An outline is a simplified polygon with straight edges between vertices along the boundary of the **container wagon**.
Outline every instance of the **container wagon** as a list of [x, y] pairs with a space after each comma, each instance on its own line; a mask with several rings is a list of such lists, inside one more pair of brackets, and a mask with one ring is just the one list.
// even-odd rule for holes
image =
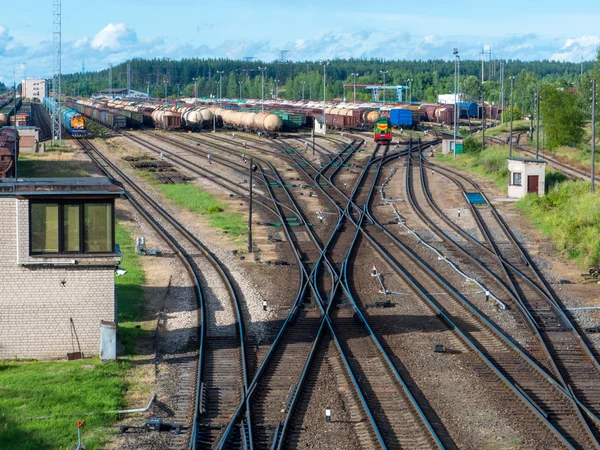
[[397, 128], [404, 127], [413, 127], [413, 111], [406, 109], [399, 108], [395, 108], [390, 110], [390, 122], [392, 126]]

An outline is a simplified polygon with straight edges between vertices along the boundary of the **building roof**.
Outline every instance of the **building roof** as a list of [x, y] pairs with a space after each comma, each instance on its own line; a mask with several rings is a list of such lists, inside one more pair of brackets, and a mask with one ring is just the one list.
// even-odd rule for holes
[[51, 196], [60, 196], [83, 195], [89, 196], [100, 195], [120, 196], [125, 194], [124, 189], [113, 180], [106, 177], [82, 177], [78, 178], [19, 178], [16, 180], [13, 178], [6, 178], [0, 179], [0, 195], [9, 196], [15, 195], [28, 196], [36, 196], [40, 195]]
[[507, 159], [510, 160], [519, 161], [523, 162], [540, 163], [547, 163], [547, 161], [542, 159], [528, 158], [521, 158], [515, 157], [511, 157]]
[[114, 88], [110, 89], [106, 89], [99, 91], [100, 93], [105, 94], [114, 94], [127, 92], [127, 88]]

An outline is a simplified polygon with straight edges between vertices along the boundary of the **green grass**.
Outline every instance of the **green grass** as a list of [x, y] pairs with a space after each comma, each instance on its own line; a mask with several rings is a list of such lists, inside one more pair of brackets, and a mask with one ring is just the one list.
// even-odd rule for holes
[[247, 222], [242, 214], [237, 212], [231, 212], [228, 204], [209, 193], [196, 186], [187, 184], [183, 185], [179, 184], [168, 185], [164, 184], [158, 184], [158, 186], [165, 196], [176, 203], [206, 218], [212, 227], [221, 229], [230, 236], [237, 238], [241, 236], [245, 236], [247, 232]]
[[585, 267], [600, 264], [600, 193], [589, 194], [590, 183], [582, 181], [564, 181], [549, 189], [546, 196], [542, 197], [530, 195], [519, 201], [517, 205], [542, 233], [550, 238], [556, 247], [581, 267]]
[[[496, 136], [502, 133], [508, 133], [510, 130], [510, 122], [505, 122], [507, 123], [502, 124], [490, 129], [485, 132], [486, 136]], [[528, 131], [530, 126], [530, 121], [526, 120], [520, 120], [516, 121], [513, 121], [513, 132], [522, 131]]]
[[19, 154], [18, 173], [19, 177], [86, 177], [90, 176], [89, 168], [91, 163], [85, 161], [73, 160], [71, 152], [48, 152], [35, 154], [31, 153], [23, 153]]
[[501, 146], [497, 147], [487, 147], [483, 152], [458, 154], [455, 159], [452, 154], [436, 156], [436, 160], [479, 174], [491, 179], [503, 190], [507, 192], [507, 186], [509, 174], [507, 165], [508, 147]]
[[[84, 413], [99, 413], [122, 408], [122, 395], [126, 385], [123, 378], [131, 366], [129, 362], [116, 362], [104, 363], [96, 360], [65, 362], [0, 362], [0, 449], [5, 450], [36, 450], [68, 448], [77, 443], [77, 432], [76, 421], [86, 420], [86, 425], [83, 430], [83, 439], [88, 450], [100, 449], [114, 431], [109, 428], [117, 417], [113, 414], [76, 415]], [[24, 419], [39, 416], [53, 416], [48, 420], [32, 419]], [[64, 417], [72, 414], [76, 416]]]
[[126, 354], [130, 355], [135, 352], [135, 345], [137, 341], [146, 331], [136, 327], [144, 314], [144, 307], [145, 303], [144, 292], [142, 287], [145, 283], [145, 275], [140, 260], [140, 256], [135, 253], [135, 242], [133, 237], [126, 228], [118, 224], [115, 231], [116, 241], [120, 246], [122, 254], [122, 260], [120, 266], [128, 271], [125, 275], [115, 277], [115, 282], [117, 286], [118, 306], [118, 324], [119, 340], [124, 347]]

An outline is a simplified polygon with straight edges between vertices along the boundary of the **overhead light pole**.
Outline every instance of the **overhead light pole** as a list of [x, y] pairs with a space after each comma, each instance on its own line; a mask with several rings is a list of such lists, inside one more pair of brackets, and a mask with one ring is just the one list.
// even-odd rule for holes
[[305, 94], [305, 86], [306, 82], [305, 81], [301, 81], [302, 87], [302, 98], [303, 102], [305, 98], [304, 92]]
[[407, 82], [409, 89], [409, 103], [412, 103], [412, 85], [413, 79], [408, 79]]
[[197, 97], [198, 99], [197, 92], [197, 84], [198, 78], [196, 77], [197, 78], [193, 78], [194, 84], [194, 89], [195, 105], [197, 102]]
[[309, 101], [312, 101], [312, 84], [314, 83], [310, 82], [309, 83]]
[[590, 192], [594, 193], [595, 187], [595, 134], [596, 136], [595, 129], [595, 117], [596, 95], [596, 80], [592, 78], [592, 140], [591, 163], [591, 181]]
[[264, 72], [266, 69], [266, 67], [258, 67], [258, 70], [260, 70], [262, 75], [262, 101], [261, 110], [264, 110]]
[[165, 88], [165, 104], [167, 103], [168, 91], [168, 82], [165, 78], [164, 82]]
[[540, 102], [539, 85], [540, 84], [536, 85], [536, 160], [539, 156], [539, 138], [540, 134], [539, 132], [540, 126], [539, 121], [540, 123]]
[[509, 143], [509, 157], [512, 157], [513, 139], [512, 135], [513, 125], [513, 115], [514, 93], [514, 81], [515, 77], [514, 76], [510, 76], [511, 87], [510, 114], [510, 122]]
[[280, 80], [276, 79], [275, 80], [275, 98], [277, 101], [278, 97], [278, 84]]
[[350, 75], [354, 77], [353, 88], [353, 104], [356, 104], [356, 77], [360, 74], [356, 73], [351, 73]]
[[240, 101], [243, 97], [242, 96], [242, 89], [243, 81], [238, 81], [240, 89], [240, 97], [239, 95]]
[[325, 113], [326, 105], [326, 67], [329, 63], [328, 61], [324, 61], [320, 63], [323, 65], [323, 91], [324, 95], [323, 100], [323, 134], [326, 134], [326, 117]]
[[219, 93], [218, 91], [219, 99], [219, 104], [221, 107], [222, 101], [222, 76], [224, 73], [224, 71], [218, 71], [215, 73], [219, 74]]
[[386, 71], [380, 70], [380, 73], [383, 74], [383, 88], [384, 86], [383, 93], [383, 101], [384, 105], [386, 101], [386, 97], [385, 86], [386, 85], [385, 80], [386, 74], [390, 72], [388, 71]]
[[454, 123], [454, 129], [453, 146], [454, 144], [453, 155], [456, 159], [456, 146], [457, 124], [458, 120], [457, 119], [457, 69], [458, 56], [459, 57], [457, 48], [453, 48], [453, 54], [455, 58], [455, 65], [454, 88], [454, 109], [453, 113]]

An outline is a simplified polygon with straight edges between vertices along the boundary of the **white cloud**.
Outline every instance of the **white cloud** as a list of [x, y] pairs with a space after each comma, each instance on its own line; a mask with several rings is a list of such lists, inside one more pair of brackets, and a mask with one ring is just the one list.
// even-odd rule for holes
[[90, 45], [93, 49], [102, 50], [120, 50], [124, 45], [135, 44], [137, 41], [137, 36], [135, 31], [128, 28], [124, 23], [114, 24], [111, 23], [94, 36]]
[[582, 58], [586, 60], [590, 60], [595, 59], [597, 50], [600, 45], [600, 37], [595, 35], [585, 35], [580, 37], [567, 39], [564, 45], [559, 50], [551, 55], [549, 60], [569, 61], [573, 62], [578, 61]]
[[85, 36], [74, 42], [73, 46], [76, 50], [77, 49], [85, 46], [89, 42], [89, 38], [86, 36]]

